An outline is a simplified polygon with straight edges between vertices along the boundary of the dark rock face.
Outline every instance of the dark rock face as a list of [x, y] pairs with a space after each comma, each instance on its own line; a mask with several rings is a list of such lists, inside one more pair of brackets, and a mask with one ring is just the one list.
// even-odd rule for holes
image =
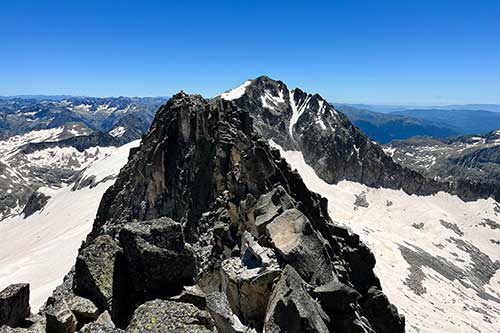
[[127, 301], [130, 290], [123, 251], [122, 249], [111, 237], [104, 235], [96, 239], [85, 248], [81, 250], [76, 262], [73, 289], [76, 294], [89, 299], [98, 307], [100, 311], [109, 311], [112, 317], [115, 321], [120, 322], [126, 319], [128, 315], [125, 309], [130, 306]]
[[361, 296], [356, 290], [346, 285], [336, 281], [332, 281], [326, 284], [315, 288], [314, 293], [318, 298], [320, 302], [325, 309], [331, 313], [340, 312], [346, 311], [349, 305], [356, 302]]
[[[179, 93], [159, 110], [149, 133], [145, 136], [139, 149], [133, 152], [114, 185], [104, 195], [92, 230], [79, 252], [75, 269], [72, 292], [93, 302], [101, 313], [109, 311], [112, 321], [118, 328], [133, 332], [210, 332], [214, 327], [223, 332], [325, 332], [335, 330], [339, 332], [370, 332], [376, 328], [379, 313], [391, 331], [404, 332], [404, 322], [396, 311], [378, 311], [369, 301], [368, 290], [381, 287], [373, 271], [375, 260], [372, 254], [357, 236], [334, 224], [328, 215], [327, 200], [309, 191], [300, 177], [256, 132], [249, 114], [231, 102], [218, 99], [207, 101], [201, 97]], [[342, 295], [341, 306], [333, 307], [327, 302], [320, 303], [314, 299], [319, 295], [338, 292]], [[85, 326], [112, 332], [112, 324], [103, 329], [99, 319]], [[333, 282], [346, 286], [341, 290], [320, 288]], [[60, 289], [57, 294], [67, 294]]]
[[123, 144], [120, 140], [116, 139], [108, 134], [101, 132], [95, 132], [89, 135], [84, 135], [71, 137], [66, 139], [54, 142], [44, 142], [30, 143], [23, 147], [22, 152], [24, 154], [29, 154], [41, 150], [54, 147], [73, 147], [81, 152], [91, 147], [95, 147], [97, 146], [101, 147], [116, 146]]
[[156, 220], [127, 224], [120, 231], [119, 237], [124, 250], [127, 263], [132, 278], [135, 291], [146, 298], [150, 295], [156, 296], [161, 295], [171, 296], [179, 293], [185, 284], [192, 284], [198, 272], [196, 258], [190, 245], [185, 243], [181, 224], [167, 218], [163, 218]]
[[394, 305], [390, 304], [386, 296], [381, 291], [374, 287], [372, 287], [360, 302], [362, 304], [364, 313], [370, 321], [375, 331], [380, 332], [401, 332], [404, 328], [404, 320], [397, 316], [397, 310]]
[[5, 325], [15, 327], [19, 326], [30, 314], [29, 297], [29, 284], [14, 284], [9, 286], [0, 292], [0, 326]]
[[22, 212], [23, 213], [25, 218], [30, 216], [36, 212], [42, 210], [50, 198], [50, 196], [48, 196], [40, 192], [34, 192], [30, 197]]
[[422, 194], [429, 194], [446, 188], [446, 186], [426, 179], [416, 172], [403, 168], [384, 153], [380, 146], [374, 143], [349, 121], [345, 115], [339, 112], [318, 94], [309, 94], [299, 89], [290, 90], [284, 83], [262, 76], [252, 81], [242, 96], [233, 102], [242, 108], [249, 111], [251, 115], [255, 120], [255, 127], [264, 138], [272, 140], [285, 149], [301, 151], [306, 162], [311, 165], [320, 178], [329, 183], [336, 183], [342, 180], [350, 180], [362, 183], [369, 186], [403, 189], [409, 193]]

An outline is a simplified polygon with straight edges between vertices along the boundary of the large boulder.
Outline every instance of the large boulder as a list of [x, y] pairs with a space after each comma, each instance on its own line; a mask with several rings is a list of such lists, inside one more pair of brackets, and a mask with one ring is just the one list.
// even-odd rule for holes
[[262, 328], [267, 306], [272, 289], [274, 281], [280, 274], [280, 270], [278, 266], [268, 267], [261, 267], [248, 269], [239, 258], [232, 258], [222, 261], [221, 268], [222, 279], [221, 288], [227, 297], [228, 303], [234, 313], [240, 317], [244, 324], [260, 330]]
[[274, 252], [272, 249], [261, 246], [249, 232], [245, 231], [241, 237], [241, 258], [244, 265], [249, 269], [253, 268], [262, 267], [278, 267], [278, 263]]
[[24, 319], [30, 315], [29, 294], [29, 284], [12, 284], [0, 292], [0, 326], [5, 325], [13, 327], [19, 326], [24, 320]]
[[45, 311], [46, 323], [46, 329], [47, 333], [72, 333], [76, 331], [77, 327], [77, 320], [66, 302], [62, 300], [57, 301], [56, 302], [54, 298], [54, 303], [50, 305], [50, 299], [48, 305]]
[[131, 321], [127, 328], [127, 332], [134, 333], [150, 332], [153, 333], [206, 333], [213, 332], [214, 323], [208, 312], [201, 310], [192, 304], [161, 300], [153, 300], [145, 303], [138, 307], [134, 313]]
[[287, 265], [283, 271], [280, 279], [274, 289], [270, 299], [265, 320], [264, 332], [285, 332], [289, 333], [310, 332], [329, 332], [328, 326], [329, 322], [329, 318], [318, 303], [312, 298], [308, 291], [311, 287], [304, 281], [292, 266]]
[[105, 311], [94, 321], [85, 325], [81, 328], [79, 332], [82, 333], [122, 333], [126, 332], [116, 327], [115, 326], [108, 311]]
[[169, 300], [179, 302], [185, 303], [189, 303], [194, 305], [201, 309], [206, 309], [206, 295], [203, 291], [197, 284], [193, 286], [185, 286], [180, 294], [169, 298]]
[[99, 309], [95, 306], [93, 302], [88, 299], [78, 296], [70, 297], [67, 302], [69, 307], [73, 313], [76, 317], [80, 325], [96, 320], [99, 316]]
[[182, 225], [168, 218], [160, 218], [153, 220], [126, 224], [120, 231], [119, 238], [124, 250], [135, 292], [147, 299], [152, 296], [170, 296], [178, 294], [184, 285], [192, 283], [198, 272], [196, 258], [189, 244], [185, 243], [183, 234]]
[[76, 263], [73, 289], [75, 293], [90, 300], [102, 311], [108, 310], [115, 321], [119, 322], [126, 321], [127, 314], [125, 308], [127, 308], [129, 300], [127, 298], [129, 295], [127, 284], [128, 274], [126, 270], [122, 248], [108, 235], [104, 235], [95, 239], [92, 243], [80, 250]]
[[319, 233], [314, 230], [307, 217], [300, 211], [296, 209], [290, 209], [285, 211], [266, 226], [266, 232], [269, 239], [274, 248], [279, 252], [286, 262], [293, 266], [306, 282], [316, 285], [322, 285], [334, 279], [332, 262], [326, 249], [324, 241]]
[[214, 320], [216, 328], [218, 332], [231, 333], [244, 333], [255, 332], [255, 331], [243, 325], [237, 315], [234, 314], [230, 306], [225, 294], [218, 292], [214, 292], [207, 295], [207, 307], [210, 314]]
[[261, 195], [255, 205], [254, 210], [253, 208], [255, 218], [254, 221], [258, 234], [253, 236], [265, 235], [265, 226], [286, 210], [295, 207], [296, 205], [295, 201], [288, 194], [283, 187], [280, 185], [268, 193]]

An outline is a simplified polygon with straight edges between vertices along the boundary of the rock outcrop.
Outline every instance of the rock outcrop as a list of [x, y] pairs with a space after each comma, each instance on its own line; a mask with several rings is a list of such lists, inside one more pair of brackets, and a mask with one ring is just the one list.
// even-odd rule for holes
[[34, 192], [30, 197], [24, 208], [22, 212], [23, 213], [25, 218], [30, 216], [34, 214], [34, 213], [43, 209], [47, 203], [50, 198], [50, 196], [48, 196], [40, 192]]
[[286, 266], [282, 274], [280, 279], [274, 288], [269, 304], [265, 320], [265, 331], [268, 332], [324, 332], [329, 332], [330, 318], [309, 293], [310, 286], [306, 283], [292, 266]]
[[30, 315], [29, 296], [29, 284], [15, 284], [9, 286], [0, 292], [0, 326], [5, 325], [14, 327], [19, 326], [23, 323], [24, 319]]
[[71, 333], [76, 331], [77, 325], [77, 321], [76, 317], [71, 310], [65, 301], [60, 301], [48, 305], [45, 313], [46, 319], [46, 328], [47, 332], [60, 333]]
[[[54, 302], [41, 311], [47, 319], [53, 306], [65, 308], [56, 312], [57, 322], [68, 323], [69, 311], [77, 318], [82, 316], [81, 308], [68, 305], [68, 300], [76, 296], [86, 298], [98, 308], [99, 318], [83, 326], [82, 331], [119, 332], [124, 329], [130, 332], [212, 332], [215, 328], [220, 332], [328, 332], [404, 332], [404, 319], [381, 292], [379, 282], [373, 271], [375, 260], [373, 255], [357, 236], [334, 224], [327, 213], [327, 200], [308, 190], [301, 178], [255, 130], [250, 114], [229, 101], [218, 99], [208, 101], [199, 96], [179, 93], [158, 111], [150, 131], [144, 138], [139, 149], [133, 151], [115, 183], [104, 195], [92, 231], [80, 249], [74, 272], [54, 295]], [[109, 313], [109, 320], [102, 320], [103, 313]], [[77, 327], [83, 325], [78, 318]]]

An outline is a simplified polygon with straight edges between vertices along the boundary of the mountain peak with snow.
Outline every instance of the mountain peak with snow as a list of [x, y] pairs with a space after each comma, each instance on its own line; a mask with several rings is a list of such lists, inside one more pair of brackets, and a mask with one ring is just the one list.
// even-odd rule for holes
[[360, 130], [351, 123], [347, 117], [317, 93], [307, 93], [298, 88], [290, 89], [284, 82], [265, 76], [260, 76], [218, 97], [224, 99], [228, 98], [239, 107], [248, 111], [254, 119], [258, 131], [265, 139], [272, 140], [285, 149], [302, 151], [306, 160], [320, 177], [329, 183], [336, 183], [343, 180], [355, 181], [369, 186], [402, 189], [410, 194], [430, 194], [445, 191], [456, 194], [466, 200], [491, 197], [500, 198], [500, 188], [463, 181], [457, 182], [440, 182], [424, 177], [417, 172], [401, 166], [385, 154], [381, 146], [371, 140]]

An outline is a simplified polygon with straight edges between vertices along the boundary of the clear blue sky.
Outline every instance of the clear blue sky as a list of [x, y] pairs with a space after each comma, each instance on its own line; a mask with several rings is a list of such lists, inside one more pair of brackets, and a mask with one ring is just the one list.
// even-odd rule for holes
[[169, 95], [181, 89], [210, 96], [235, 86], [247, 79], [264, 74], [310, 91], [320, 93], [331, 101], [378, 103], [500, 103], [500, 0], [493, 0], [295, 1], [99, 1], [89, 0], [45, 1], [1, 0], [0, 8], [0, 95], [29, 94], [65, 94], [99, 96], [132, 95], [136, 96]]

